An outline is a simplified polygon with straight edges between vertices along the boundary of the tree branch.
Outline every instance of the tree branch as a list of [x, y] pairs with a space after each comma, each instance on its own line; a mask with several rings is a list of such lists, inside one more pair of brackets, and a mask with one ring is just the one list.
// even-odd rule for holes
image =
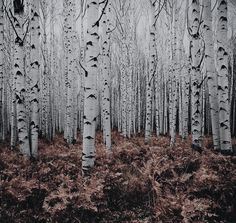
[[106, 0], [105, 6], [103, 8], [101, 14], [99, 18], [92, 27], [99, 26], [99, 23], [102, 18], [103, 15], [105, 11], [108, 4], [108, 1], [110, 0]]
[[[10, 17], [6, 7], [3, 1], [4, 9], [8, 18], [15, 33], [18, 39], [20, 39], [22, 41], [17, 32], [11, 18]], [[10, 9], [9, 10], [9, 11], [13, 19], [13, 20], [17, 20], [13, 15]]]

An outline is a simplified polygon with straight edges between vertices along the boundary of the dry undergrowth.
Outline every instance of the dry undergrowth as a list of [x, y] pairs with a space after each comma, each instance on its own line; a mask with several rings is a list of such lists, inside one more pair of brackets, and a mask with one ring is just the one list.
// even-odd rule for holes
[[[97, 152], [96, 165], [89, 178], [81, 178], [81, 141], [69, 147], [65, 144], [62, 135], [58, 135], [52, 144], [40, 140], [40, 157], [38, 161], [29, 161], [17, 153], [9, 150], [6, 145], [0, 145], [0, 222], [5, 223], [22, 222], [69, 222], [95, 223], [102, 222], [168, 222], [236, 222], [236, 157], [224, 156], [209, 149], [204, 149], [202, 154], [191, 151], [189, 140], [183, 142], [178, 138], [174, 148], [169, 148], [169, 141], [167, 137], [153, 138], [150, 145], [145, 145], [143, 136], [135, 137], [129, 140], [125, 139], [117, 133], [113, 131], [113, 154], [109, 159], [102, 142], [102, 133], [98, 134], [96, 144]], [[205, 144], [208, 148], [209, 140], [205, 139]]]

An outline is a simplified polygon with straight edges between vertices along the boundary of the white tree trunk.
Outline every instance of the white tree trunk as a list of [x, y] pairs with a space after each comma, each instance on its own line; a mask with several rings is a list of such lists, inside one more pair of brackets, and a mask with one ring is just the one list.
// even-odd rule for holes
[[22, 6], [21, 4], [22, 8], [14, 8], [15, 14], [14, 24], [17, 34], [15, 37], [15, 45], [14, 64], [15, 72], [16, 92], [16, 102], [17, 118], [18, 136], [20, 147], [21, 154], [22, 153], [26, 155], [30, 157], [29, 138], [26, 113], [25, 98], [25, 91], [26, 93], [25, 83], [24, 66], [23, 62], [24, 54], [24, 50], [23, 33], [22, 22], [24, 11], [23, 4]]
[[171, 137], [170, 146], [173, 147], [175, 143], [176, 137], [176, 122], [177, 112], [178, 92], [177, 73], [178, 72], [177, 55], [177, 25], [178, 19], [176, 2], [173, 7], [173, 14], [174, 20], [172, 23], [172, 43], [171, 41], [172, 47], [172, 68], [174, 69], [171, 69], [171, 92], [170, 99], [171, 97], [171, 102], [170, 107], [171, 105], [171, 109], [170, 124], [171, 122], [170, 129], [170, 135]]
[[209, 92], [210, 109], [212, 126], [212, 133], [213, 139], [214, 149], [218, 149], [220, 148], [219, 141], [220, 141], [219, 136], [219, 115], [218, 110], [219, 110], [218, 106], [217, 91], [217, 77], [215, 68], [214, 57], [214, 44], [213, 40], [212, 23], [211, 4], [211, 0], [204, 0], [203, 3], [203, 32], [205, 43], [205, 65], [206, 69], [207, 81]]
[[191, 40], [190, 44], [191, 50], [192, 68], [191, 73], [191, 78], [192, 96], [191, 94], [192, 102], [191, 100], [192, 106], [192, 122], [191, 126], [192, 134], [192, 144], [193, 148], [201, 148], [202, 146], [202, 132], [201, 134], [202, 127], [202, 123], [201, 98], [200, 94], [201, 92], [201, 88], [202, 76], [200, 70], [201, 57], [200, 36], [199, 31], [200, 21], [200, 17], [199, 0], [190, 0], [191, 4], [190, 15], [190, 27], [188, 27], [190, 31], [191, 36]]
[[111, 150], [111, 128], [110, 107], [110, 34], [111, 28], [110, 24], [111, 8], [111, 4], [109, 3], [107, 12], [105, 11], [103, 15], [103, 29], [102, 50], [103, 65], [102, 74], [102, 81], [103, 79], [102, 88], [103, 86], [102, 95], [102, 105], [103, 121], [104, 141], [108, 150]]
[[39, 13], [39, 4], [38, 0], [33, 0], [32, 5], [32, 10], [31, 31], [31, 64], [30, 62], [31, 68], [31, 84], [30, 88], [31, 92], [31, 101], [30, 99], [31, 111], [30, 131], [31, 137], [31, 154], [34, 158], [38, 156], [38, 143], [39, 121], [39, 99], [38, 95], [39, 89], [39, 74], [40, 76], [39, 69], [40, 64], [39, 59], [39, 40], [40, 34]]
[[190, 77], [190, 73], [189, 62], [186, 56], [185, 58], [184, 57], [185, 61], [184, 65], [183, 72], [183, 81], [182, 85], [183, 97], [183, 111], [182, 109], [183, 115], [183, 133], [182, 135], [183, 139], [186, 139], [188, 135], [188, 124], [189, 100], [189, 91]]
[[74, 55], [73, 51], [74, 47], [73, 45], [74, 43], [73, 38], [74, 40], [74, 26], [73, 28], [74, 20], [74, 8], [73, 10], [74, 5], [72, 0], [65, 0], [65, 6], [67, 7], [65, 21], [66, 19], [66, 28], [65, 26], [66, 37], [67, 37], [65, 41], [67, 41], [66, 45], [67, 47], [68, 62], [67, 63], [67, 72], [66, 70], [67, 75], [67, 79], [66, 86], [67, 90], [66, 107], [66, 128], [65, 126], [66, 132], [66, 137], [67, 143], [71, 144], [73, 141], [74, 136], [73, 133], [73, 119], [74, 115], [73, 110], [73, 84], [74, 64]]
[[160, 134], [160, 121], [161, 105], [161, 101], [159, 100], [161, 100], [160, 96], [161, 98], [161, 90], [162, 90], [160, 86], [161, 86], [161, 81], [160, 74], [161, 76], [160, 72], [158, 73], [156, 73], [155, 80], [155, 113], [156, 129], [156, 135], [159, 136]]
[[16, 91], [15, 87], [15, 83], [13, 81], [12, 89], [13, 93], [12, 91], [12, 100], [11, 117], [11, 149], [15, 149], [16, 148], [17, 140], [17, 119], [16, 102], [16, 98], [15, 91]]
[[3, 75], [4, 53], [4, 38], [3, 34], [4, 28], [4, 24], [3, 7], [3, 2], [4, 1], [0, 0], [0, 142], [3, 138], [3, 100]]
[[155, 61], [156, 57], [155, 48], [156, 47], [155, 40], [155, 2], [150, 0], [151, 10], [151, 26], [150, 31], [149, 54], [149, 69], [146, 75], [146, 111], [145, 138], [145, 142], [148, 143], [149, 143], [151, 136], [151, 128], [152, 100], [152, 96], [153, 78], [156, 71], [155, 70]]
[[[84, 119], [83, 121], [84, 113], [84, 84], [85, 74], [83, 69], [81, 69], [80, 86], [80, 130], [82, 135], [83, 133], [83, 127]], [[81, 65], [82, 63], [85, 67], [84, 61], [85, 57], [85, 50], [84, 29], [84, 25], [83, 16], [81, 16], [80, 25], [81, 32], [80, 37], [81, 42], [80, 51], [80, 55]], [[83, 1], [81, 1], [81, 13], [83, 13]]]
[[49, 124], [48, 126], [49, 120], [48, 110], [49, 104], [49, 80], [50, 82], [49, 76], [48, 57], [47, 42], [46, 25], [48, 16], [46, 11], [48, 6], [47, 1], [43, 0], [41, 6], [41, 10], [43, 11], [42, 24], [43, 35], [42, 40], [42, 48], [43, 64], [41, 82], [41, 108], [41, 128], [42, 134], [43, 136], [48, 138], [48, 134]]
[[229, 76], [228, 68], [228, 64], [227, 41], [227, 0], [218, 0], [217, 10], [218, 14], [217, 19], [218, 17], [216, 40], [217, 38], [217, 56], [216, 61], [217, 59], [218, 82], [218, 93], [219, 109], [220, 143], [220, 147], [222, 151], [227, 152], [231, 152], [232, 150], [231, 138], [230, 125], [230, 119], [229, 96], [229, 91], [228, 74]]
[[[125, 35], [126, 34], [122, 33], [122, 44], [121, 67], [121, 84], [120, 82], [121, 88], [121, 123], [122, 133], [125, 138], [127, 135], [127, 68], [126, 70], [127, 66], [126, 47], [126, 42]], [[122, 25], [124, 28], [124, 18], [122, 18]]]
[[84, 108], [84, 119], [83, 142], [82, 167], [84, 175], [88, 171], [94, 166], [95, 154], [95, 130], [97, 115], [97, 88], [96, 83], [98, 68], [99, 44], [98, 28], [99, 24], [97, 23], [98, 17], [98, 4], [99, 6], [98, 0], [87, 0], [87, 24], [86, 47], [86, 56], [85, 60], [86, 64], [86, 68], [87, 70], [85, 74], [85, 90], [84, 95], [85, 93]]

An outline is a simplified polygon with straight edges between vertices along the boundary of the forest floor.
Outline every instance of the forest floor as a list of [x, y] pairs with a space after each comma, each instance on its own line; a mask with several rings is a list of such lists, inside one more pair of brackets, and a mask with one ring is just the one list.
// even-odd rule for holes
[[98, 133], [96, 143], [97, 152], [96, 163], [90, 177], [82, 178], [81, 173], [81, 152], [82, 146], [81, 141], [69, 147], [65, 143], [62, 135], [57, 135], [52, 143], [40, 140], [39, 161], [29, 161], [17, 152], [10, 151], [7, 145], [0, 144], [0, 223], [6, 223], [23, 222], [21, 223], [54, 222], [69, 223], [74, 222], [89, 223], [122, 222], [141, 223], [161, 222], [166, 223], [189, 222], [236, 222], [236, 156], [226, 156], [211, 150], [209, 139], [205, 139], [205, 148], [201, 154], [192, 150], [190, 146], [190, 139], [182, 141], [179, 137], [174, 148], [169, 148], [169, 137], [153, 137], [150, 145], [145, 145], [143, 136], [138, 136], [131, 139], [125, 139], [117, 133], [113, 131], [113, 155], [108, 157], [102, 142], [102, 133]]

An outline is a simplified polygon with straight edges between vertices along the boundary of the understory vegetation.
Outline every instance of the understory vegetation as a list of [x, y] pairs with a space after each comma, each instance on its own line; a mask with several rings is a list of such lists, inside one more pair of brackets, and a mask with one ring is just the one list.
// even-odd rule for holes
[[[175, 148], [171, 149], [169, 145], [169, 138], [164, 136], [158, 138], [152, 137], [150, 145], [145, 144], [143, 135], [139, 135], [127, 140], [116, 132], [112, 133], [113, 156], [107, 154], [103, 143], [102, 132], [98, 132], [96, 140], [97, 153], [95, 165], [90, 177], [82, 177], [81, 163], [82, 143], [80, 139], [76, 144], [68, 146], [63, 139], [63, 135], [56, 135], [54, 141], [50, 143], [44, 140], [39, 140], [39, 160], [30, 160], [14, 151], [9, 151], [7, 143], [0, 145], [0, 223], [29, 222], [81, 222], [85, 223], [112, 222], [223, 222], [236, 222], [236, 157], [223, 155], [213, 150], [211, 140], [206, 137], [203, 152], [197, 152], [191, 149], [191, 138], [183, 142], [178, 136]], [[236, 141], [232, 140], [235, 148]]]

